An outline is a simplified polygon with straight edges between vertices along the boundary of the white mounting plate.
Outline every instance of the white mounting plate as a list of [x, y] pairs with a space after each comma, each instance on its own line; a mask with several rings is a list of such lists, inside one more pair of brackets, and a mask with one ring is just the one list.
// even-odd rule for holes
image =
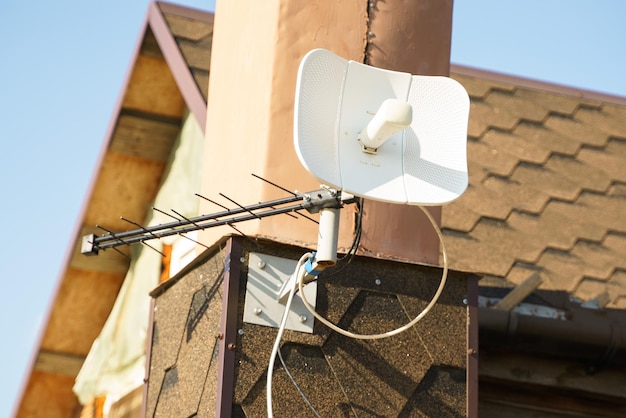
[[[322, 49], [314, 49], [304, 57], [300, 65], [296, 90], [294, 121], [294, 146], [303, 166], [322, 183], [357, 196], [393, 203], [421, 205], [439, 205], [457, 199], [467, 188], [468, 178], [466, 150], [469, 98], [464, 88], [452, 78], [436, 76], [419, 76], [376, 68], [342, 58]], [[397, 99], [409, 103], [413, 110], [413, 120], [409, 127], [394, 135], [379, 148], [376, 154], [363, 153], [357, 139], [358, 133], [369, 123], [385, 99]]]
[[[297, 265], [297, 261], [258, 253], [249, 253], [248, 264], [248, 274], [243, 318], [244, 322], [277, 328], [280, 324], [285, 307], [285, 304], [278, 302], [278, 295], [283, 283], [293, 274]], [[299, 293], [295, 293], [286, 324], [286, 329], [309, 333], [313, 333], [314, 318], [304, 305]], [[317, 282], [308, 283], [304, 288], [307, 300], [314, 307], [317, 291]]]

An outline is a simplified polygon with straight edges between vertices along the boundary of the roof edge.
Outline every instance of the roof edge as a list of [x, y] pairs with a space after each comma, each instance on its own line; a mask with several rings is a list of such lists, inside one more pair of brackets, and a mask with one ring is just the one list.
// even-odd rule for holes
[[152, 2], [149, 7], [148, 16], [148, 24], [153, 33], [183, 97], [188, 107], [200, 125], [203, 132], [206, 130], [206, 121], [207, 105], [174, 38], [163, 15], [164, 10], [183, 16], [187, 15], [193, 15], [195, 20], [196, 15], [206, 14], [213, 16], [208, 12], [202, 12], [198, 10], [189, 9], [185, 10], [183, 7], [159, 2]]
[[590, 90], [554, 83], [503, 73], [456, 64], [451, 64], [450, 69], [450, 73], [455, 73], [461, 75], [491, 80], [509, 84], [519, 87], [550, 92], [553, 93], [566, 95], [578, 98], [613, 104], [621, 106], [626, 106], [626, 97]]

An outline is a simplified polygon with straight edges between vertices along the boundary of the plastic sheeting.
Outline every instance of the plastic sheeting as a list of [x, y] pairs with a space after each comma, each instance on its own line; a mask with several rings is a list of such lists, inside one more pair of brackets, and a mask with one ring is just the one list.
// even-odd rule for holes
[[[109, 405], [143, 383], [145, 375], [145, 352], [150, 303], [149, 292], [158, 284], [163, 260], [160, 254], [143, 245], [136, 245], [131, 252], [132, 260], [123, 284], [110, 314], [100, 334], [95, 341], [77, 377], [73, 390], [83, 404], [95, 397], [105, 395]], [[168, 166], [153, 206], [165, 211], [173, 209], [187, 217], [198, 215], [198, 199], [195, 195], [200, 189], [204, 135], [199, 125], [192, 115], [187, 114], [180, 135], [173, 147]], [[191, 241], [173, 235], [160, 241], [153, 241], [148, 244], [160, 250], [164, 242], [173, 246], [173, 256], [184, 253], [185, 261], [193, 259], [193, 250], [188, 246]], [[152, 210], [146, 217], [146, 225], [154, 225], [171, 221], [168, 216]], [[181, 260], [172, 259], [172, 263], [180, 269]]]

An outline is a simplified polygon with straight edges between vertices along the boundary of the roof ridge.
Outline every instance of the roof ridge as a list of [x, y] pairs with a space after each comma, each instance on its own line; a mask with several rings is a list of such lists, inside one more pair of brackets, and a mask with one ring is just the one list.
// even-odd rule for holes
[[626, 97], [602, 92], [578, 88], [576, 87], [529, 78], [462, 65], [450, 63], [450, 73], [455, 73], [461, 75], [490, 80], [502, 83], [507, 83], [519, 87], [566, 95], [578, 98], [614, 104], [626, 107]]

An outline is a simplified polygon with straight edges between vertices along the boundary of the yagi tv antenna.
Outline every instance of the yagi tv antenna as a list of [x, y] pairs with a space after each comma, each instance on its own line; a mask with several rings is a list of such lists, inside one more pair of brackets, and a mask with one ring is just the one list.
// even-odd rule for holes
[[344, 59], [322, 49], [314, 49], [301, 60], [296, 91], [294, 126], [294, 143], [297, 154], [304, 167], [322, 183], [354, 195], [374, 200], [411, 205], [438, 205], [453, 201], [466, 190], [468, 182], [466, 150], [469, 98], [464, 88], [457, 82], [447, 77], [414, 75], [381, 69]]

